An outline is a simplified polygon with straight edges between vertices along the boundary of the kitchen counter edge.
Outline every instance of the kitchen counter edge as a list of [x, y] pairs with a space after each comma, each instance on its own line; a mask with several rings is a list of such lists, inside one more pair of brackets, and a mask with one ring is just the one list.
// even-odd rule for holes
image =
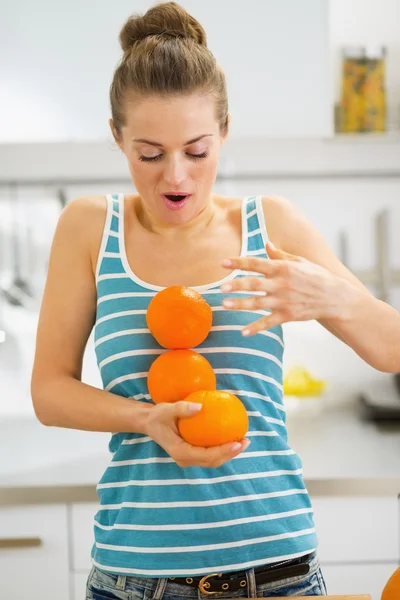
[[[0, 506], [10, 506], [40, 504], [99, 502], [95, 485], [85, 484], [83, 485], [75, 485], [31, 486], [6, 486], [0, 487]], [[400, 497], [400, 478], [317, 479], [305, 479], [305, 484], [311, 497], [323, 496], [334, 497], [341, 497], [346, 496], [350, 497], [365, 496], [379, 497], [386, 496], [395, 496]]]

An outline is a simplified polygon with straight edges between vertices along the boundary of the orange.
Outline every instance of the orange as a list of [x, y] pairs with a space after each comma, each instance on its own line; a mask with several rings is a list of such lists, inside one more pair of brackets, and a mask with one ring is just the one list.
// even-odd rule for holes
[[151, 333], [160, 345], [169, 349], [183, 349], [194, 348], [205, 340], [211, 328], [212, 322], [212, 309], [200, 294], [190, 288], [182, 286], [172, 286], [164, 289], [156, 294], [148, 306], [146, 321]]
[[388, 581], [382, 593], [381, 600], [399, 600], [400, 596], [400, 567], [393, 574]]
[[183, 400], [190, 394], [198, 390], [215, 390], [216, 386], [216, 378], [211, 365], [203, 356], [192, 350], [175, 350], [165, 352], [158, 357], [152, 364], [149, 370], [147, 382], [149, 393], [154, 403], [167, 402], [173, 402]]
[[186, 397], [185, 401], [202, 404], [202, 410], [193, 416], [180, 418], [178, 422], [178, 430], [182, 438], [187, 442], [195, 446], [209, 447], [243, 440], [248, 430], [248, 418], [246, 410], [242, 402], [234, 395], [224, 391], [215, 390], [213, 391], [197, 391]]

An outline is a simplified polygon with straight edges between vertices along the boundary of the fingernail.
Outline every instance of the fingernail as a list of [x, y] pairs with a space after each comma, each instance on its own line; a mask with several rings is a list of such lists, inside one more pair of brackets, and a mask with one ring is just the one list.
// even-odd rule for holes
[[232, 261], [229, 259], [224, 259], [222, 262], [222, 266], [227, 267], [233, 266], [232, 265]]
[[231, 450], [232, 452], [236, 452], [241, 449], [242, 445], [242, 444], [237, 442], [232, 445]]
[[228, 292], [232, 290], [232, 285], [230, 284], [225, 284], [221, 286], [221, 291], [224, 292]]
[[233, 301], [231, 300], [224, 300], [223, 303], [224, 306], [227, 307], [232, 307], [233, 305]]
[[246, 439], [245, 439], [244, 443], [243, 450], [245, 450], [250, 446], [251, 442], [250, 440]]
[[243, 329], [242, 331], [242, 335], [245, 336], [246, 336], [250, 335], [251, 331], [248, 329]]
[[201, 404], [197, 403], [188, 403], [188, 408], [190, 412], [195, 413], [199, 412], [201, 410], [202, 406]]

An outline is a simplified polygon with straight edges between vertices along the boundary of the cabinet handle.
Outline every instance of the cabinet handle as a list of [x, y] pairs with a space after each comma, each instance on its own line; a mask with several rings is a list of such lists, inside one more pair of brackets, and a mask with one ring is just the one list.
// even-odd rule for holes
[[0, 538], [0, 549], [21, 548], [36, 547], [42, 545], [42, 541], [41, 538], [35, 537], [31, 537], [29, 538]]

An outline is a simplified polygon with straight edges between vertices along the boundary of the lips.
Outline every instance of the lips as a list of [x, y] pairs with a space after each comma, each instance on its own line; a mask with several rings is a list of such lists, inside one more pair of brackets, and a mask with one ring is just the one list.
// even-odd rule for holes
[[160, 194], [163, 200], [165, 205], [171, 210], [177, 210], [184, 207], [187, 203], [191, 196], [191, 194], [174, 192], [168, 192], [170, 193]]

